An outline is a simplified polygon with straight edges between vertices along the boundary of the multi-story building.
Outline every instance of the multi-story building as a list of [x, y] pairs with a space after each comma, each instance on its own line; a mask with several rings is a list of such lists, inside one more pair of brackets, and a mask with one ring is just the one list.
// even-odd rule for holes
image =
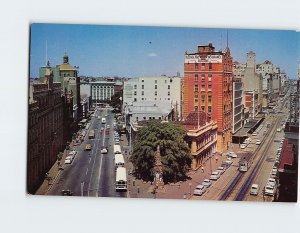
[[55, 162], [57, 158], [57, 154], [63, 149], [63, 104], [61, 94], [61, 84], [53, 82], [53, 72], [48, 68], [45, 72], [44, 83], [30, 83], [29, 90], [29, 101], [28, 124], [28, 140], [27, 175], [27, 191], [32, 194], [33, 194], [44, 180], [46, 173]]
[[164, 101], [170, 103], [169, 105], [173, 106], [175, 110], [175, 117], [180, 120], [181, 110], [181, 77], [174, 77], [160, 76], [158, 77], [143, 77], [131, 79], [124, 82], [123, 99], [123, 107], [130, 106], [135, 102], [152, 101], [157, 102]]
[[238, 78], [234, 77], [233, 82], [233, 111], [232, 122], [233, 120], [232, 127], [232, 134], [236, 133], [238, 130], [242, 128], [244, 121], [244, 115], [243, 90], [243, 83], [241, 82], [241, 78]]
[[290, 112], [288, 120], [285, 124], [284, 135], [285, 139], [283, 143], [282, 148], [281, 157], [278, 170], [278, 183], [279, 185], [277, 201], [293, 202], [297, 201], [298, 173], [299, 151], [299, 89], [295, 85], [291, 91], [290, 100]]
[[220, 51], [215, 51], [215, 48], [211, 43], [207, 45], [198, 46], [198, 51], [194, 53], [185, 53], [184, 70], [183, 97], [183, 119], [186, 119], [190, 112], [204, 111], [208, 116], [208, 121], [213, 120], [217, 123], [218, 128], [217, 137], [217, 151], [221, 152], [230, 147], [232, 135], [232, 96], [232, 59], [229, 48], [226, 48], [224, 52]]
[[254, 118], [258, 113], [262, 111], [262, 89], [263, 91], [262, 84], [262, 76], [256, 73], [256, 66], [255, 64], [256, 56], [254, 52], [251, 51], [247, 53], [247, 60], [244, 75], [245, 76], [241, 79], [243, 83], [245, 98], [245, 107], [249, 113], [249, 118]]
[[213, 156], [211, 155], [216, 152], [217, 140], [217, 122], [213, 121], [208, 122], [206, 113], [202, 112], [191, 112], [187, 117], [185, 121], [179, 121], [180, 125], [186, 130], [186, 135], [185, 140], [189, 146], [191, 153], [193, 157], [191, 167], [192, 170], [196, 170], [209, 159]]
[[50, 67], [50, 63], [48, 61], [47, 66], [43, 67], [40, 67], [39, 72], [40, 79], [43, 79], [44, 76], [46, 71], [50, 69], [53, 73], [54, 77], [54, 82], [60, 82], [61, 84], [62, 92], [69, 91], [72, 93], [73, 97], [73, 116], [74, 122], [73, 126], [76, 127], [77, 123], [78, 122], [79, 122], [82, 116], [82, 111], [80, 101], [80, 78], [78, 75], [78, 68], [77, 66], [73, 66], [69, 64], [69, 58], [67, 54], [65, 53], [63, 57], [63, 63], [55, 66], [56, 67]]
[[91, 94], [91, 99], [93, 103], [99, 103], [103, 101], [107, 101], [111, 100], [111, 97], [115, 94], [115, 90], [114, 85], [115, 87], [115, 82], [113, 81], [98, 81], [94, 82], [90, 82]]

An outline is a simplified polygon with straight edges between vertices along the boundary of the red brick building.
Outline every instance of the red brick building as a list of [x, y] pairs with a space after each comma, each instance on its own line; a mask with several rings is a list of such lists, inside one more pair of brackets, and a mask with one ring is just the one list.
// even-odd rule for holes
[[217, 122], [218, 131], [217, 134], [217, 151], [221, 152], [228, 148], [231, 143], [232, 125], [232, 59], [229, 48], [226, 48], [224, 52], [220, 51], [215, 51], [215, 47], [211, 43], [208, 45], [198, 46], [198, 51], [195, 53], [185, 53], [183, 90], [183, 119], [186, 119], [190, 112], [204, 111], [208, 116], [208, 120], [213, 120]]

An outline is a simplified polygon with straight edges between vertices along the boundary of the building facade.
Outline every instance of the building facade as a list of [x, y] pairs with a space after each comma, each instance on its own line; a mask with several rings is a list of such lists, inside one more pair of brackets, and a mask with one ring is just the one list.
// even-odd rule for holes
[[103, 101], [107, 101], [111, 100], [111, 98], [115, 93], [115, 88], [114, 90], [115, 82], [111, 81], [97, 81], [95, 82], [90, 82], [91, 94], [91, 99], [93, 103], [99, 103]]
[[232, 121], [233, 119], [232, 128], [232, 134], [236, 133], [238, 130], [242, 128], [244, 121], [244, 110], [243, 95], [244, 97], [243, 90], [243, 84], [241, 81], [241, 79], [235, 78], [234, 77], [233, 84], [233, 112]]
[[191, 169], [196, 170], [202, 166], [207, 160], [211, 159], [212, 154], [216, 152], [217, 142], [217, 123], [214, 121], [207, 122], [207, 115], [203, 112], [191, 112], [183, 123], [181, 120], [180, 124], [186, 131], [186, 135], [185, 140], [189, 146], [191, 151], [192, 159]]
[[174, 107], [175, 111], [175, 117], [180, 120], [181, 116], [181, 77], [175, 77], [159, 76], [157, 77], [143, 77], [131, 79], [124, 82], [123, 99], [123, 107], [130, 106], [135, 102], [139, 102], [148, 101], [157, 102], [161, 101], [168, 102]]
[[28, 124], [28, 143], [27, 166], [27, 189], [28, 193], [34, 194], [43, 181], [47, 172], [55, 162], [58, 154], [63, 148], [63, 104], [61, 94], [61, 84], [53, 82], [53, 73], [50, 69], [45, 71], [44, 83], [31, 83], [29, 89], [29, 101]]
[[82, 111], [80, 101], [80, 78], [78, 75], [78, 68], [77, 66], [73, 66], [69, 64], [69, 56], [65, 53], [63, 57], [63, 63], [55, 66], [56, 67], [51, 67], [49, 62], [48, 61], [47, 66], [43, 67], [40, 67], [39, 72], [40, 79], [43, 79], [45, 75], [46, 70], [50, 70], [49, 69], [53, 72], [53, 76], [54, 82], [60, 82], [61, 84], [62, 92], [71, 92], [73, 96], [72, 101], [73, 99], [73, 113], [74, 125], [75, 127], [80, 120], [81, 120], [82, 116]]
[[183, 119], [186, 119], [190, 112], [202, 111], [208, 114], [208, 121], [213, 120], [217, 123], [218, 128], [217, 139], [217, 151], [222, 152], [230, 147], [232, 134], [232, 80], [233, 76], [232, 72], [233, 68], [232, 59], [229, 48], [226, 48], [224, 52], [220, 51], [216, 51], [212, 44], [208, 44], [210, 45], [198, 46], [198, 51], [195, 53], [185, 53], [184, 70], [183, 97]]
[[255, 66], [256, 58], [256, 54], [251, 51], [247, 53], [247, 60], [245, 69], [244, 76], [242, 79], [244, 89], [245, 99], [245, 107], [249, 113], [249, 117], [251, 118], [255, 118], [256, 117], [258, 113], [262, 111], [262, 102], [263, 92], [262, 94], [263, 87], [262, 76], [256, 73], [256, 64]]

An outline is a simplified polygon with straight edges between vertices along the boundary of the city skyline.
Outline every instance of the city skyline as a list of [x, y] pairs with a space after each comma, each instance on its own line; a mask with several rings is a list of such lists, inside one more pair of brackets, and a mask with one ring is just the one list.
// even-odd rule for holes
[[[178, 72], [183, 73], [184, 52], [194, 53], [196, 45], [213, 43], [217, 50], [225, 50], [227, 42], [227, 29], [214, 29], [171, 27], [128, 26], [80, 25], [72, 24], [31, 24], [30, 62], [30, 78], [38, 77], [39, 67], [46, 65], [46, 60], [50, 61], [51, 66], [62, 64], [62, 58], [65, 52], [69, 55], [71, 63], [79, 67], [79, 74], [87, 76], [110, 76], [131, 77], [166, 75], [175, 76]], [[299, 50], [297, 40], [299, 36], [296, 31], [278, 30], [228, 29], [228, 44], [234, 61], [245, 63], [247, 52], [252, 51], [256, 53], [256, 63], [262, 63], [267, 60], [280, 67], [281, 71], [285, 71], [291, 79], [296, 79]], [[286, 63], [287, 59], [291, 62]]]

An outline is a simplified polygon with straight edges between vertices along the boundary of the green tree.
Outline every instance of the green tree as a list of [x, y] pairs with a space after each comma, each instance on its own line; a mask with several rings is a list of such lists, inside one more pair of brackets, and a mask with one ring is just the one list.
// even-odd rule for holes
[[152, 181], [154, 177], [155, 153], [159, 144], [160, 148], [161, 159], [163, 166], [163, 176], [164, 182], [172, 182], [186, 179], [187, 178], [186, 174], [191, 164], [192, 159], [188, 145], [184, 140], [186, 134], [184, 130], [179, 126], [169, 122], [167, 123], [157, 123], [151, 122], [139, 130], [135, 139], [133, 147], [133, 153], [130, 159], [134, 166], [137, 177], [147, 181]]
[[122, 107], [122, 101], [123, 91], [120, 91], [116, 93], [112, 96], [111, 95], [111, 100], [109, 102], [110, 106], [111, 106], [119, 112], [121, 111]]

